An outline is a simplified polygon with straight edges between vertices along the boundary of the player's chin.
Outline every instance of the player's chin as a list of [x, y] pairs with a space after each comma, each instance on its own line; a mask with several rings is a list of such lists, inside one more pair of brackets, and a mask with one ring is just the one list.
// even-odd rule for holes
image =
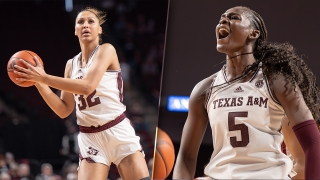
[[91, 41], [91, 38], [87, 37], [83, 37], [79, 40], [84, 41]]
[[89, 42], [93, 40], [92, 36], [90, 36], [86, 35], [88, 36], [83, 36], [79, 39], [84, 42]]
[[220, 44], [218, 42], [216, 48], [218, 52], [222, 53], [226, 53], [228, 48], [227, 49], [227, 45], [223, 44]]

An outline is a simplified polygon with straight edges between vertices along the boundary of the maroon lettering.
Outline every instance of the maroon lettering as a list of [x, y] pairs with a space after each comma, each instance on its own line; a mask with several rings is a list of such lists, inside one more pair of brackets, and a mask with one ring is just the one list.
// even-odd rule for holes
[[239, 97], [238, 100], [237, 106], [242, 106], [243, 102], [243, 97]]
[[248, 127], [244, 124], [235, 124], [235, 117], [248, 117], [248, 112], [229, 112], [228, 117], [228, 123], [229, 131], [235, 131], [240, 130], [241, 134], [241, 141], [237, 141], [237, 140], [236, 136], [230, 137], [230, 144], [234, 147], [244, 147], [248, 145], [249, 141], [249, 136]]
[[90, 94], [87, 98], [87, 102], [89, 107], [95, 106], [96, 105], [101, 104], [100, 99], [99, 97], [95, 97], [92, 102], [92, 99], [95, 94], [96, 94], [96, 90], [94, 90], [94, 92]]
[[254, 98], [254, 105], [259, 105], [259, 98]]
[[218, 106], [219, 108], [222, 107], [222, 103], [223, 99], [219, 99], [218, 102], [219, 100]]
[[78, 99], [80, 102], [78, 105], [78, 107], [80, 111], [86, 108], [87, 107], [86, 102], [83, 95], [80, 95], [78, 98]]
[[[215, 100], [213, 100], [213, 109], [224, 107], [229, 107], [242, 106], [243, 104], [243, 97], [240, 97], [236, 98], [223, 98]], [[252, 96], [248, 96], [248, 99], [246, 105], [249, 106], [258, 105], [261, 107], [267, 108], [268, 102], [268, 98], [261, 97], [257, 98], [256, 98]], [[91, 102], [97, 103], [101, 101], [96, 98]], [[84, 103], [81, 100], [82, 104]], [[92, 101], [88, 102], [89, 103]], [[94, 105], [93, 103], [92, 105]]]
[[[98, 97], [94, 97], [96, 98], [92, 99], [96, 93], [96, 91], [95, 89], [92, 93], [85, 98], [84, 99], [84, 95], [79, 95], [78, 99], [81, 103], [78, 104], [78, 107], [80, 111], [86, 109], [88, 105], [89, 108], [95, 106], [99, 104], [101, 104], [100, 98]], [[76, 96], [78, 96], [77, 93]]]
[[265, 109], [266, 107], [267, 109], [268, 99], [268, 98], [263, 99], [263, 97], [260, 97], [260, 102], [259, 106], [261, 107], [263, 104]]
[[248, 100], [246, 105], [249, 106], [247, 105], [253, 106], [253, 102], [251, 101], [253, 101], [253, 97], [252, 96], [248, 96]]
[[216, 107], [216, 104], [218, 100], [214, 100], [213, 102], [214, 108], [213, 109], [217, 108]]
[[229, 102], [231, 98], [225, 98], [225, 103], [223, 107], [229, 107]]
[[236, 98], [232, 98], [230, 106], [232, 107], [236, 106]]

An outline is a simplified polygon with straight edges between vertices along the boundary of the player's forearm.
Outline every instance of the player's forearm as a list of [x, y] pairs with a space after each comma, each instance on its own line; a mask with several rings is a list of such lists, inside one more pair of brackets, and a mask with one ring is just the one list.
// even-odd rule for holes
[[36, 85], [35, 85], [39, 92], [42, 97], [47, 104], [60, 118], [64, 118], [68, 116], [72, 111], [68, 110], [68, 109], [65, 103], [47, 86], [48, 85], [36, 83]]
[[173, 175], [173, 179], [193, 179], [194, 177], [196, 166], [196, 160], [187, 160], [180, 157], [180, 155], [178, 155], [176, 163], [174, 168]]
[[49, 75], [47, 75], [43, 82], [45, 84], [51, 87], [61, 90], [71, 93], [75, 94], [88, 95], [94, 91], [94, 89], [91, 85], [91, 83], [86, 81], [87, 80], [79, 79], [75, 79], [65, 78]]

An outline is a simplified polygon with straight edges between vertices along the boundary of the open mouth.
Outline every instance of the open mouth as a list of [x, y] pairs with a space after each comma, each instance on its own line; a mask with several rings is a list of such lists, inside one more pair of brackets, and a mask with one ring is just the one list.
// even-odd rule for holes
[[223, 28], [220, 28], [218, 32], [219, 34], [219, 39], [222, 39], [227, 37], [230, 33], [228, 29], [221, 27]]
[[86, 35], [90, 34], [89, 31], [86, 31], [81, 34]]

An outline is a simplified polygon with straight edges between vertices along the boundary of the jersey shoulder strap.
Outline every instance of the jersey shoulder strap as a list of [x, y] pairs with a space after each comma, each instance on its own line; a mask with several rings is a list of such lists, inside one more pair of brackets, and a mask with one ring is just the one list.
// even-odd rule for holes
[[211, 84], [209, 88], [205, 91], [205, 97], [204, 106], [207, 111], [207, 109], [208, 103], [210, 99], [212, 92], [213, 87], [218, 74], [220, 71], [214, 74], [210, 77], [211, 79]]

